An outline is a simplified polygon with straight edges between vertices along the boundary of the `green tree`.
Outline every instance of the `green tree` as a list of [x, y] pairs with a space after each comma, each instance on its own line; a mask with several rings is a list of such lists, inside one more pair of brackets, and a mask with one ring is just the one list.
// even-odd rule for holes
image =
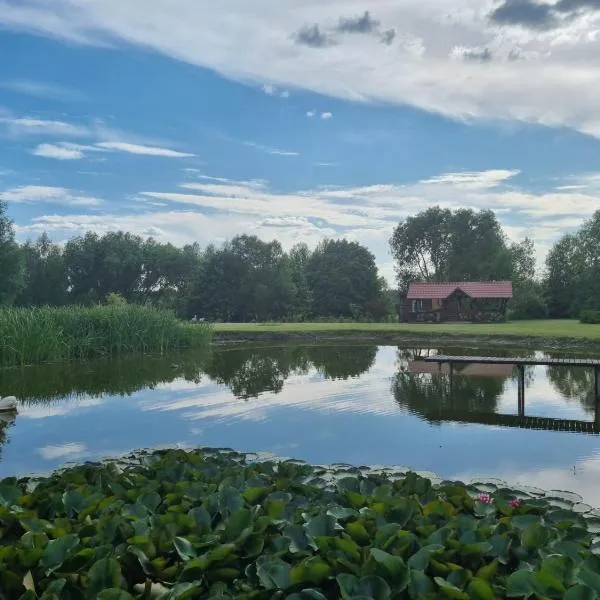
[[76, 304], [87, 304], [100, 302], [111, 292], [118, 292], [129, 302], [133, 302], [137, 299], [143, 275], [143, 239], [137, 236], [119, 231], [108, 233], [101, 237], [94, 233], [87, 232], [83, 237], [74, 238], [65, 245], [64, 258], [70, 290], [70, 300]]
[[[507, 279], [512, 278], [516, 256], [520, 259], [529, 246], [510, 248], [500, 225], [492, 211], [483, 210], [477, 212], [470, 209], [460, 209], [454, 212], [438, 207], [433, 207], [400, 222], [394, 231], [390, 242], [392, 253], [395, 260], [400, 290], [405, 292], [409, 282], [414, 280], [435, 282], [472, 280]], [[523, 264], [521, 268], [528, 268], [528, 264]]]
[[346, 240], [325, 240], [317, 248], [311, 256], [306, 268], [307, 278], [312, 298], [312, 313], [317, 316], [332, 317], [347, 317], [382, 318], [387, 315], [379, 313], [381, 307], [387, 305], [373, 254], [367, 249], [356, 242], [350, 242]]
[[0, 272], [2, 276], [0, 279], [0, 305], [12, 305], [24, 285], [24, 269], [23, 252], [15, 240], [14, 226], [12, 220], [9, 219], [6, 213], [7, 205], [5, 201], [0, 201]]
[[546, 261], [545, 288], [548, 301], [550, 317], [563, 317], [578, 316], [582, 309], [600, 309], [600, 209], [590, 219], [586, 221], [578, 232], [563, 236], [553, 247], [548, 254]]
[[68, 295], [67, 290], [68, 284], [63, 255], [61, 248], [57, 245], [52, 243], [47, 234], [43, 233], [36, 242], [27, 241], [22, 247], [25, 267], [24, 286], [17, 298], [15, 303], [20, 306], [38, 306], [42, 305], [61, 306], [67, 303]]

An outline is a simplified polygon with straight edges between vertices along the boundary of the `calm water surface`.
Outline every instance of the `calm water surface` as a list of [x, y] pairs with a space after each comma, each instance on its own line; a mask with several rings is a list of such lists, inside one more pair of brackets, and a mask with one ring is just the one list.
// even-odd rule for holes
[[[600, 507], [600, 437], [590, 431], [595, 418], [592, 371], [581, 368], [530, 367], [526, 372], [525, 415], [540, 417], [532, 422], [537, 429], [519, 429], [516, 373], [504, 367], [469, 367], [452, 378], [419, 361], [428, 354], [491, 354], [490, 350], [455, 348], [418, 349], [368, 346], [281, 347], [220, 349], [207, 356], [187, 354], [165, 357], [0, 371], [0, 396], [15, 394], [21, 401], [15, 421], [0, 421], [0, 476], [46, 472], [66, 463], [123, 454], [135, 449], [159, 446], [199, 446], [230, 447], [242, 451], [265, 451], [318, 463], [342, 462], [363, 465], [405, 465], [414, 469], [466, 480], [478, 476], [494, 476], [509, 482], [580, 492], [587, 502]], [[572, 431], [554, 431], [552, 419], [569, 420]], [[522, 350], [507, 354], [528, 355]]]

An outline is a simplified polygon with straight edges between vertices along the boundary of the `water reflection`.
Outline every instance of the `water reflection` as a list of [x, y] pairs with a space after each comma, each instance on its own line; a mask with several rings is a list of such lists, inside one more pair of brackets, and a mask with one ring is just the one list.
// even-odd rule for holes
[[[584, 433], [575, 436], [558, 430], [554, 421], [594, 424], [593, 372], [573, 367], [527, 367], [525, 417], [530, 420], [529, 426], [544, 425], [545, 431], [522, 430], [517, 401], [517, 374], [505, 365], [460, 365], [450, 379], [448, 369], [422, 360], [433, 352], [461, 356], [489, 354], [489, 350], [446, 347], [432, 349], [326, 345], [321, 346], [245, 347], [222, 348], [203, 355], [188, 353], [161, 358], [150, 357], [72, 365], [59, 365], [0, 371], [0, 396], [15, 395], [20, 399], [19, 415], [13, 424], [0, 421], [1, 475], [53, 469], [68, 460], [92, 459], [158, 445], [230, 446], [242, 451], [269, 451], [318, 463], [403, 464], [447, 476], [494, 475], [511, 482], [537, 474], [535, 480], [543, 487], [565, 487], [597, 496], [600, 506], [600, 437]], [[504, 355], [532, 356], [532, 352], [505, 349]], [[542, 473], [550, 483], [539, 482]]]

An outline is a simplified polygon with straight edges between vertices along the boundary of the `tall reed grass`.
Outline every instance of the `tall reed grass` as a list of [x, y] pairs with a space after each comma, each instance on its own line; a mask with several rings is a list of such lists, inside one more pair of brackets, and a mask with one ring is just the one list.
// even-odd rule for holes
[[211, 327], [200, 324], [189, 324], [181, 322], [172, 313], [148, 307], [128, 305], [114, 306], [51, 308], [0, 308], [0, 366], [39, 364], [47, 362], [89, 359], [136, 353], [161, 353], [184, 348], [201, 347], [209, 344], [212, 334]]

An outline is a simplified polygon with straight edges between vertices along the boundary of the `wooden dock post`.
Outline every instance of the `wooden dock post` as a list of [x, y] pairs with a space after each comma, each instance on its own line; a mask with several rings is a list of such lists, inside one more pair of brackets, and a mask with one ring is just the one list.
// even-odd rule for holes
[[518, 414], [521, 418], [525, 416], [525, 370], [524, 365], [518, 363], [517, 367], [518, 375]]
[[595, 401], [596, 405], [600, 404], [600, 366], [595, 366], [594, 371], [594, 391]]

